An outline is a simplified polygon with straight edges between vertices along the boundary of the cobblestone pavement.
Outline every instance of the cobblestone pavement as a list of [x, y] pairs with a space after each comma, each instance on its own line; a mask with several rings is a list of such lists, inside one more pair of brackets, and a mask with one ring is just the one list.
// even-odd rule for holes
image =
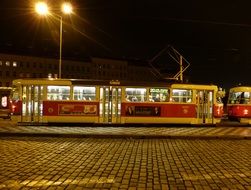
[[219, 126], [209, 127], [202, 127], [198, 126], [194, 127], [173, 127], [169, 125], [168, 126], [148, 127], [132, 127], [134, 126], [126, 127], [119, 126], [117, 127], [77, 127], [73, 126], [69, 127], [37, 126], [17, 126], [9, 121], [0, 121], [0, 136], [9, 135], [22, 135], [53, 136], [76, 137], [95, 137], [124, 138], [132, 137], [137, 138], [201, 138], [226, 138], [251, 139], [251, 126], [235, 126], [231, 125], [230, 127]]
[[112, 189], [129, 189], [131, 190], [158, 189], [246, 189], [251, 190], [251, 141], [243, 139], [241, 140], [231, 139], [227, 140], [217, 139], [208, 140], [196, 139], [151, 139], [87, 138], [60, 138], [38, 137], [0, 137], [0, 189]]

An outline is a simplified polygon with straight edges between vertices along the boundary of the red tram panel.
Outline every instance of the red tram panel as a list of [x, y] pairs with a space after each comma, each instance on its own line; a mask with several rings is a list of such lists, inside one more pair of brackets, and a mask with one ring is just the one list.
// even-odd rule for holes
[[98, 102], [82, 102], [62, 101], [44, 101], [43, 104], [43, 115], [46, 116], [90, 116], [98, 116], [99, 110], [99, 106]]
[[[129, 116], [138, 117], [142, 116], [151, 117], [157, 117], [155, 116], [162, 117], [189, 117], [191, 118], [196, 117], [196, 106], [193, 104], [152, 104], [132, 103], [125, 103], [123, 104], [122, 105], [122, 116]], [[133, 113], [129, 114], [128, 111], [129, 109], [133, 109]]]

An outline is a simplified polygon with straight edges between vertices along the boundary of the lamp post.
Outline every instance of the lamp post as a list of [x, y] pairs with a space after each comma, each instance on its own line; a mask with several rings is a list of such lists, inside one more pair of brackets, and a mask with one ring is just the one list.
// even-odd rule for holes
[[62, 68], [62, 29], [63, 27], [62, 16], [60, 16], [60, 43], [59, 58], [59, 78], [61, 78]]
[[[60, 28], [59, 45], [59, 74], [58, 78], [61, 78], [62, 72], [62, 39], [63, 25], [63, 21], [62, 16], [59, 15], [54, 13], [49, 12], [49, 10], [47, 4], [44, 2], [37, 2], [35, 6], [35, 9], [38, 14], [44, 16], [48, 15], [48, 14], [52, 16], [57, 17], [57, 18], [60, 22]], [[71, 14], [72, 12], [72, 7], [70, 3], [63, 3], [61, 9], [61, 11], [65, 14]]]

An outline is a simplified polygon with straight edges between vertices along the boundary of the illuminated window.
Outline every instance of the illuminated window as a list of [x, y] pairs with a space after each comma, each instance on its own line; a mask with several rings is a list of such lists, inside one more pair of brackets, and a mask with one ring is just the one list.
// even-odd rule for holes
[[167, 102], [169, 99], [169, 92], [167, 88], [150, 88], [149, 95], [149, 101], [156, 102]]
[[1, 62], [3, 61], [0, 61], [0, 65], [1, 67], [3, 63]]
[[146, 93], [146, 88], [127, 88], [125, 89], [126, 101], [139, 102], [145, 102], [147, 100]]
[[13, 67], [17, 67], [17, 62], [13, 62]]
[[52, 74], [50, 72], [48, 75], [48, 78], [52, 78]]
[[1, 107], [6, 108], [7, 106], [7, 96], [3, 96], [1, 99]]
[[14, 86], [13, 87], [12, 96], [12, 100], [17, 101], [21, 99], [20, 96], [19, 92], [19, 88], [18, 88]]
[[87, 100], [91, 101], [96, 99], [96, 88], [94, 87], [86, 87], [80, 86], [76, 86], [74, 87], [73, 88], [73, 94], [74, 100]]
[[175, 102], [188, 103], [192, 102], [192, 90], [180, 89], [173, 89], [172, 97], [172, 101]]
[[48, 86], [47, 89], [47, 99], [50, 100], [69, 100], [70, 98], [70, 86]]
[[6, 61], [6, 66], [10, 66], [10, 62], [8, 61]]
[[228, 102], [230, 104], [251, 104], [251, 97], [250, 92], [230, 92]]

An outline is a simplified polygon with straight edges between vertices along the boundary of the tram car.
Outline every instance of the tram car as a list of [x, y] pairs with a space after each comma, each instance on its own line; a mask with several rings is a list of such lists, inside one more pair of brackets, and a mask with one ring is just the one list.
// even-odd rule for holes
[[244, 124], [251, 124], [251, 87], [249, 86], [237, 86], [239, 87], [234, 87], [229, 90], [229, 95], [227, 103], [227, 110], [228, 118], [231, 120], [236, 120]]
[[14, 92], [13, 93], [13, 102], [15, 102], [13, 113], [13, 119], [20, 123], [40, 124], [45, 123], [83, 123], [106, 124], [188, 124], [215, 124], [221, 121], [223, 113], [223, 105], [217, 86], [213, 85], [181, 84], [169, 84], [165, 82], [146, 83], [134, 82], [133, 83], [120, 81], [103, 81], [63, 79], [18, 79], [13, 81]]
[[11, 115], [11, 101], [10, 97], [12, 89], [11, 87], [0, 87], [0, 118], [6, 119], [10, 119]]

